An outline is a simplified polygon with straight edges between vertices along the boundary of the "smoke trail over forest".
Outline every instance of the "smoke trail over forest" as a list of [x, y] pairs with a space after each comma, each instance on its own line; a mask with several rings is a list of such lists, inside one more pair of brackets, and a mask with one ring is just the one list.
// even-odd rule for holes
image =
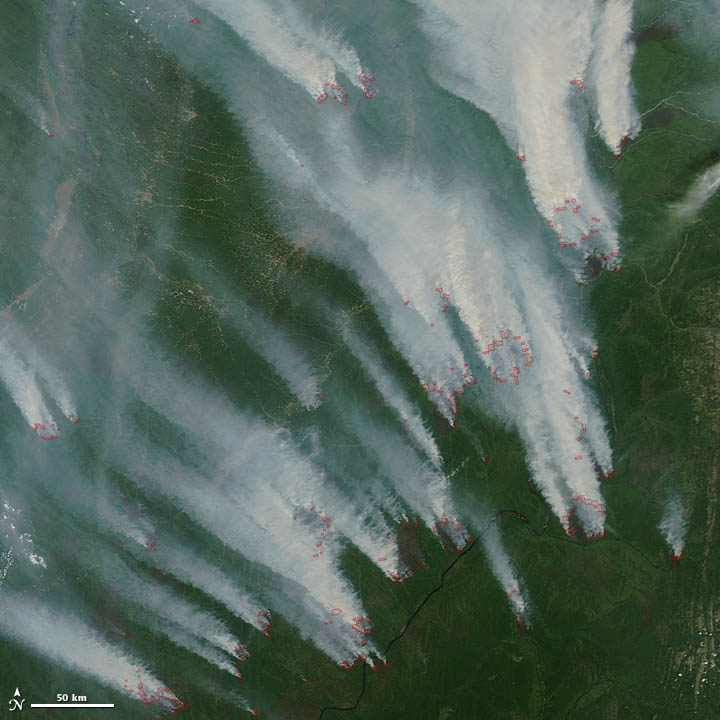
[[[578, 7], [574, 3], [490, 4], [471, 9], [451, 0], [428, 2], [420, 3], [425, 11], [423, 27], [436, 46], [433, 70], [441, 83], [493, 116], [526, 171], [530, 190], [538, 209], [556, 235], [560, 249], [578, 248], [584, 254], [598, 252], [608, 259], [619, 251], [612, 201], [591, 176], [584, 147], [583, 128], [575, 119], [583, 114], [583, 96], [589, 85], [597, 100], [599, 118], [597, 122], [607, 143], [620, 154], [621, 142], [637, 133], [639, 125], [629, 89], [629, 69], [633, 51], [627, 41], [631, 10], [626, 3], [608, 3], [600, 21], [605, 26], [593, 54], [593, 26], [597, 24], [599, 9], [595, 2]], [[513, 39], [499, 47], [493, 38], [509, 36]], [[567, 251], [561, 256], [577, 269], [577, 259], [569, 260]]]
[[675, 211], [679, 217], [690, 217], [698, 211], [717, 191], [720, 186], [720, 164], [717, 164], [712, 167], [704, 171], [696, 180], [688, 192], [685, 198], [674, 206]]
[[512, 567], [510, 560], [503, 547], [497, 528], [493, 525], [485, 535], [483, 541], [493, 572], [506, 594], [518, 619], [524, 620], [528, 615], [528, 604], [521, 590], [519, 581]]
[[172, 703], [163, 691], [165, 686], [149, 672], [142, 673], [135, 659], [114, 649], [91, 629], [70, 616], [51, 611], [36, 602], [29, 603], [16, 596], [5, 593], [2, 613], [0, 613], [0, 625], [5, 633], [24, 642], [40, 655], [59, 661], [97, 679], [106, 686], [120, 688], [118, 678], [134, 678], [140, 674], [144, 678], [134, 696], [145, 703], [149, 700], [167, 708], [172, 707]]
[[659, 527], [668, 544], [676, 557], [682, 556], [687, 528], [687, 521], [682, 502], [679, 497], [673, 497], [668, 502], [660, 522]]
[[630, 40], [630, 34], [632, 19], [632, 3], [627, 0], [611, 0], [602, 9], [602, 16], [595, 29], [595, 53], [592, 66], [592, 84], [596, 88], [595, 92], [598, 112], [597, 126], [608, 147], [618, 156], [626, 139], [635, 137], [640, 130], [640, 121], [633, 102], [630, 75], [634, 47]]
[[[393, 341], [408, 360], [419, 381], [447, 419], [453, 423], [459, 398], [476, 389], [475, 401], [502, 410], [501, 415], [519, 426], [527, 443], [529, 463], [560, 517], [580, 495], [602, 501], [596, 474], [611, 471], [611, 455], [602, 420], [585, 388], [595, 342], [581, 315], [571, 314], [559, 300], [575, 282], [572, 275], [556, 277], [555, 254], [539, 222], [531, 229], [518, 218], [503, 216], [495, 198], [486, 189], [482, 168], [493, 156], [479, 143], [472, 150], [479, 164], [470, 168], [464, 185], [421, 178], [419, 167], [405, 167], [404, 175], [392, 174], [393, 157], [381, 158], [358, 142], [361, 126], [340, 108], [318, 108], [315, 117], [295, 116], [291, 124], [278, 115], [259, 124], [245, 103], [238, 102], [254, 136], [257, 156], [290, 199], [282, 206], [315, 206], [314, 212], [287, 212], [287, 221], [300, 238], [316, 236], [309, 248], [351, 269], [366, 289], [377, 298], [376, 306]], [[567, 106], [572, 85], [557, 81], [547, 88], [542, 103], [557, 95], [557, 112], [566, 117], [567, 134], [561, 151], [545, 144], [557, 142], [557, 118], [550, 120], [536, 163], [527, 164], [528, 173], [539, 172], [537, 184], [548, 197], [540, 197], [529, 174], [531, 194], [547, 219], [556, 216], [555, 207], [568, 196], [564, 219], [553, 231], [572, 228], [594, 239], [611, 237], [612, 262], [616, 253], [617, 236], [610, 226], [597, 235], [598, 222], [584, 215], [602, 214], [608, 200], [590, 177], [580, 135]], [[580, 13], [565, 29], [555, 62], [561, 78], [567, 66], [584, 73], [590, 57], [592, 15]], [[471, 26], [492, 27], [484, 17], [468, 17], [458, 8], [445, 5], [442, 11], [429, 7], [425, 28], [431, 35], [440, 22], [462, 21], [461, 39]], [[506, 104], [497, 100], [500, 128], [514, 136], [523, 133], [523, 122], [539, 132], [531, 96], [518, 101], [517, 119], [505, 118]], [[602, 516], [584, 511], [578, 513], [592, 535], [602, 531]], [[498, 96], [499, 89], [474, 76], [473, 81], [484, 99]], [[513, 87], [512, 67], [533, 68], [537, 65], [514, 58], [507, 61], [508, 83]], [[357, 91], [351, 97], [358, 105], [358, 114], [376, 114]], [[322, 219], [338, 227], [331, 237], [317, 231]], [[394, 96], [392, 69], [384, 80], [388, 96]], [[492, 101], [472, 100], [493, 112]], [[582, 277], [582, 266], [575, 263], [575, 277]], [[546, 67], [542, 81], [554, 78]], [[499, 24], [502, 12], [498, 9], [492, 17]], [[450, 65], [459, 55], [441, 58]], [[415, 133], [421, 120], [414, 113]], [[483, 46], [472, 41], [472, 53]], [[343, 149], [327, 154], [327, 146]], [[390, 124], [389, 137], [398, 131]]]
[[[150, 8], [86, 3], [56, 11], [94, 41], [75, 53], [72, 37], [53, 50], [66, 137], [47, 137], [55, 117], [47, 91], [14, 91], [8, 104], [44, 142], [57, 139], [45, 172], [32, 174], [33, 212], [25, 230], [31, 259], [14, 270], [0, 333], [0, 408], [7, 423], [0, 450], [9, 478], [0, 495], [1, 628], [11, 640], [116, 690], [142, 666], [145, 691], [170, 708], [180, 703], [158, 678], [198, 662], [193, 682], [247, 710], [259, 706], [278, 676], [307, 680], [306, 667], [382, 666], [391, 628], [413, 611], [404, 586], [437, 559], [466, 551], [489, 511], [536, 501], [557, 541], [603, 537], [607, 512], [601, 483], [613, 473], [613, 450], [594, 375], [599, 350], [585, 289], [600, 273], [621, 268], [620, 210], [612, 190], [594, 173], [588, 143], [619, 156], [641, 129], [632, 84], [631, 2], [492, 2], [473, 5], [457, 0], [419, 0], [411, 10], [392, 2], [322, 9], [310, 0], [202, 0], [192, 5], [161, 0]], [[526, 623], [532, 616], [528, 575], [492, 523], [477, 546], [509, 600], [506, 614]], [[682, 551], [684, 524], [680, 505], [672, 502], [659, 527], [676, 554]], [[263, 653], [274, 663], [262, 691], [234, 689]], [[104, 82], [84, 82], [96, 43], [114, 48]], [[695, 209], [714, 191], [718, 177], [705, 174], [683, 207]], [[508, 483], [495, 467], [519, 448]], [[178, 663], [153, 666], [156, 642]], [[518, 511], [514, 515], [534, 531], [537, 520]], [[88, 591], [66, 584], [82, 574]], [[384, 627], [374, 614], [394, 613]]]

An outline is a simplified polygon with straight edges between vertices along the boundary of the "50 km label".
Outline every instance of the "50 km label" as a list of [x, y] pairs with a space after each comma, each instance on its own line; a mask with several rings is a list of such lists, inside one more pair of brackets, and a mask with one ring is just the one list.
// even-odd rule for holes
[[70, 701], [75, 702], [87, 702], [87, 696], [82, 695], [58, 693], [56, 697], [57, 697], [57, 702], [66, 702]]

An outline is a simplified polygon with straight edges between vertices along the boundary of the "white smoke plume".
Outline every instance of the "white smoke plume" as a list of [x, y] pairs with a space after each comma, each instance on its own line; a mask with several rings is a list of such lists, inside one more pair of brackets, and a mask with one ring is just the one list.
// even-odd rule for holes
[[29, 600], [25, 597], [5, 592], [0, 610], [0, 627], [6, 636], [13, 638], [31, 648], [44, 658], [54, 660], [63, 667], [79, 672], [94, 678], [111, 689], [121, 692], [125, 689], [123, 683], [133, 682], [142, 669], [142, 683], [137, 690], [127, 687], [133, 692], [130, 696], [149, 704], [158, 703], [159, 707], [167, 706], [170, 695], [162, 682], [141, 667], [140, 661], [115, 648], [88, 626], [73, 616], [52, 610], [36, 601]]
[[75, 424], [80, 422], [74, 399], [65, 380], [62, 375], [43, 358], [40, 355], [36, 350], [32, 349], [29, 354], [31, 366], [34, 368], [36, 375], [44, 381], [47, 392], [52, 398], [63, 413], [65, 417]]
[[43, 440], [57, 439], [59, 431], [52, 415], [46, 404], [34, 373], [29, 365], [5, 339], [0, 339], [0, 379], [28, 424]]
[[[309, 357], [300, 344], [296, 341], [282, 328], [274, 324], [264, 311], [238, 299], [234, 298], [225, 301], [227, 307], [225, 315], [230, 325], [238, 331], [253, 349], [270, 363], [305, 409], [311, 410], [319, 405], [321, 396], [320, 378]], [[209, 275], [203, 273], [203, 284], [212, 280]], [[193, 272], [196, 276], [200, 274], [200, 268], [193, 268]]]
[[[581, 316], [571, 308], [580, 302], [568, 281], [554, 279], [558, 269], [543, 233], [498, 210], [483, 184], [482, 168], [459, 181], [436, 182], [423, 168], [374, 154], [361, 142], [361, 129], [344, 108], [315, 107], [316, 113], [273, 114], [261, 102], [248, 104], [239, 96], [231, 101], [247, 125], [257, 159], [277, 185], [286, 220], [298, 242], [350, 269], [369, 297], [388, 335], [442, 414], [454, 425], [458, 396], [491, 409], [520, 428], [533, 472], [559, 517], [569, 513], [582, 495], [602, 507], [598, 476], [611, 470], [611, 455], [603, 421], [585, 385], [595, 344]], [[607, 259], [619, 252], [605, 197], [591, 174], [571, 103], [581, 96], [571, 81], [586, 72], [591, 52], [595, 9], [564, 7], [555, 26], [549, 7], [511, 13], [504, 5], [469, 8], [447, 0], [440, 9], [425, 2], [424, 28], [438, 47], [434, 73], [446, 87], [492, 113], [512, 145], [523, 135], [536, 154], [534, 166], [524, 165], [535, 202], [548, 219], [558, 216], [555, 231], [586, 235], [584, 253], [598, 247]], [[439, 514], [450, 517], [449, 490], [433, 479], [434, 498], [415, 499], [411, 508], [432, 525]], [[583, 506], [576, 511], [591, 535], [602, 533], [603, 516]], [[382, 447], [381, 438], [368, 438], [362, 417], [355, 420], [353, 431], [373, 448]], [[476, 356], [471, 358], [456, 330], [455, 316], [474, 344]], [[405, 498], [418, 483], [393, 481], [399, 496]], [[493, 39], [506, 31], [517, 38], [496, 49]], [[576, 279], [583, 271], [579, 255], [573, 269]], [[472, 26], [487, 42], [477, 42]], [[487, 374], [478, 375], [478, 358]]]
[[[325, 130], [347, 149], [342, 156], [329, 158], [320, 153], [317, 158], [317, 169], [322, 162], [322, 173], [315, 174], [310, 148], [301, 154], [308, 157], [306, 167], [310, 172], [302, 185], [326, 213], [341, 217], [353, 234], [363, 241], [363, 246], [334, 242], [322, 244], [321, 251], [342, 264], [351, 265], [387, 322], [387, 329], [396, 346], [403, 352], [421, 382], [436, 391], [432, 396], [440, 411], [449, 421], [453, 422], [453, 408], [447, 399], [462, 389], [468, 380], [460, 370], [466, 367], [465, 357], [450, 328], [438, 288], [438, 240], [445, 232], [443, 204], [419, 178], [410, 178], [399, 183], [398, 178], [383, 174], [379, 177], [367, 176], [360, 162], [349, 147], [352, 141], [347, 129], [332, 120]], [[284, 172], [288, 171], [286, 158], [296, 153], [282, 135], [267, 125], [255, 129], [265, 151], [272, 153], [270, 161], [274, 167], [285, 165]], [[384, 242], [388, 232], [393, 235], [395, 242]], [[303, 227], [306, 234], [311, 230]]]
[[34, 124], [47, 135], [51, 135], [52, 131], [49, 128], [51, 121], [50, 116], [40, 100], [33, 95], [19, 88], [4, 85], [3, 90]]
[[398, 385], [390, 374], [383, 370], [381, 360], [368, 344], [362, 341], [359, 334], [349, 331], [344, 331], [344, 341], [361, 363], [366, 371], [385, 400], [395, 411], [416, 445], [426, 456], [428, 460], [438, 467], [441, 463], [440, 458], [440, 451], [434, 438], [428, 429], [423, 419], [407, 398], [405, 391]]
[[[592, 30], [596, 20], [596, 6], [593, 2], [580, 5], [567, 0], [529, 4], [517, 1], [471, 5], [455, 0], [420, 0], [424, 15], [422, 26], [436, 46], [434, 74], [444, 86], [491, 114], [522, 162], [535, 203], [557, 237], [556, 244], [562, 249], [576, 248], [587, 254], [598, 254], [609, 262], [619, 250], [612, 210], [590, 172], [581, 133], [573, 117], [572, 106], [581, 100], [593, 39]], [[622, 63], [610, 79], [604, 81], [600, 93], [603, 105], [601, 116], [608, 128], [623, 125], [623, 116], [614, 121], [606, 106], [611, 92], [624, 98], [629, 80], [621, 74], [628, 66]], [[611, 81], [622, 82], [622, 89], [608, 87]], [[574, 262], [565, 251], [561, 256], [570, 264]]]
[[494, 574], [501, 585], [509, 600], [515, 614], [519, 620], [527, 621], [529, 610], [528, 603], [521, 589], [520, 583], [502, 543], [497, 527], [493, 524], [483, 535], [483, 543]]
[[674, 556], [678, 558], [682, 556], [687, 528], [687, 523], [682, 502], [679, 497], [672, 497], [668, 502], [659, 524], [659, 528], [673, 552]]
[[253, 326], [236, 320], [237, 325], [243, 328], [245, 336], [254, 348], [268, 360], [273, 365], [280, 376], [287, 382], [288, 386], [304, 407], [309, 410], [319, 406], [321, 394], [320, 381], [306, 353], [281, 330], [277, 327], [273, 328], [266, 319], [261, 325], [258, 318]]
[[[186, 447], [202, 447], [203, 464], [214, 468], [212, 477], [178, 462], [173, 456], [146, 446], [133, 458], [118, 459], [127, 475], [172, 498], [189, 516], [231, 548], [251, 561], [266, 567], [278, 578], [303, 590], [288, 594], [298, 609], [287, 607], [276, 608], [291, 620], [300, 608], [306, 619], [299, 629], [338, 662], [375, 651], [371, 643], [362, 647], [363, 633], [355, 629], [356, 619], [367, 616], [351, 586], [341, 573], [338, 562], [344, 528], [361, 550], [375, 554], [374, 561], [388, 563], [387, 572], [398, 572], [396, 541], [385, 538], [391, 532], [380, 519], [376, 524], [373, 540], [364, 541], [358, 534], [370, 532], [352, 517], [363, 514], [325, 484], [321, 474], [290, 446], [284, 434], [240, 417], [222, 398], [201, 388], [193, 388], [189, 377], [173, 383], [166, 368], [162, 385], [138, 383], [142, 400], [182, 430], [186, 437]], [[142, 439], [131, 436], [127, 440], [142, 447]], [[331, 610], [340, 608], [343, 614], [334, 618]]]
[[[105, 496], [94, 500], [93, 508], [97, 515], [103, 530], [110, 528], [117, 539], [131, 541], [126, 547], [139, 561], [151, 564], [181, 581], [195, 587], [224, 605], [231, 612], [253, 628], [265, 631], [269, 614], [268, 608], [208, 558], [196, 552], [172, 532], [164, 528], [159, 539], [151, 517], [141, 514], [120, 511], [117, 507], [128, 508], [128, 499], [118, 494], [111, 503]], [[157, 543], [160, 543], [160, 552], [157, 552]]]
[[[530, 465], [560, 518], [573, 505], [572, 498], [582, 494], [602, 503], [595, 463], [605, 473], [611, 469], [611, 454], [601, 417], [585, 387], [594, 342], [586, 329], [563, 308], [565, 291], [545, 279], [542, 267], [548, 267], [540, 237], [527, 236], [521, 242], [506, 242], [513, 232], [490, 207], [476, 214], [478, 200], [460, 187], [446, 187], [445, 193], [416, 178], [369, 178], [349, 149], [340, 161], [324, 160], [325, 184], [311, 174], [304, 190], [312, 192], [320, 204], [342, 218], [366, 244], [373, 258], [362, 257], [355, 248], [348, 254], [346, 245], [324, 248], [340, 262], [349, 263], [371, 289], [381, 310], [387, 311], [390, 333], [445, 416], [454, 419], [455, 405], [448, 400], [474, 382], [444, 310], [453, 308], [475, 339], [475, 346], [493, 384], [493, 407], [500, 408], [521, 428], [528, 447]], [[259, 135], [273, 138], [273, 147], [287, 157], [288, 141], [265, 125]], [[593, 535], [601, 532], [604, 517], [583, 511], [579, 513]], [[337, 132], [338, 144], [350, 145], [342, 125], [331, 121], [325, 132]], [[426, 521], [439, 507], [416, 509]], [[473, 282], [473, 273], [482, 268], [482, 283]], [[365, 178], [357, 189], [357, 176]]]
[[[489, 190], [482, 136], [445, 136], [432, 113], [415, 112], [418, 153], [397, 153], [393, 127], [405, 121], [399, 86], [407, 81], [407, 96], [444, 92], [429, 82], [423, 69], [404, 77], [388, 66], [385, 96], [363, 98], [360, 59], [339, 33], [283, 2], [203, 0], [261, 59], [242, 73], [233, 62], [203, 62], [208, 74], [228, 72], [218, 85], [240, 117], [273, 190], [269, 195], [297, 242], [345, 267], [364, 291], [381, 325], [441, 414], [453, 426], [463, 403], [472, 403], [519, 429], [532, 473], [559, 518], [575, 512], [589, 534], [602, 534], [604, 518], [599, 476], [611, 470], [612, 456], [602, 417], [586, 384], [595, 343], [580, 310], [582, 299], [572, 276], [558, 278], [557, 243], [582, 249], [569, 264], [578, 279], [583, 255], [595, 251], [607, 259], [619, 251], [612, 204], [590, 172], [579, 123], [586, 74], [606, 141], [633, 121], [622, 4], [572, 6], [570, 1], [472, 5], [454, 0], [423, 1], [423, 28], [437, 50], [432, 74], [446, 89], [490, 113], [520, 156], [529, 187], [525, 217], [517, 197], [501, 207]], [[350, 543], [390, 578], [405, 575], [393, 524], [414, 513], [441, 538], [463, 547], [467, 537], [440, 451], [442, 444], [398, 378], [383, 368], [377, 349], [351, 326], [338, 334], [386, 403], [396, 422], [378, 423], [352, 393], [324, 386], [343, 382], [319, 374], [304, 339], [270, 323], [270, 315], [240, 300], [224, 318], [273, 366], [305, 408], [302, 421], [328, 416], [338, 433], [324, 439], [322, 419], [312, 431], [284, 430], [265, 425], [252, 398], [241, 411], [216, 389], [157, 360], [136, 331], [147, 311], [144, 298], [122, 305], [124, 316], [117, 323], [118, 298], [99, 281], [92, 291], [76, 290], [85, 303], [102, 296], [102, 307], [88, 310], [133, 347], [130, 363], [112, 346], [112, 381], [98, 405], [107, 433], [103, 457], [149, 497], [167, 501], [225, 546], [232, 558], [256, 565], [268, 582], [253, 597], [221, 564], [183, 546], [180, 536], [165, 535], [158, 553], [143, 548], [154, 528], [152, 517], [132, 517], [113, 505], [97, 502], [97, 516], [130, 545], [131, 554], [208, 593], [248, 623], [271, 635], [270, 612], [280, 613], [338, 663], [379, 651], [363, 641], [372, 626], [359, 595], [342, 570], [341, 555]], [[49, 415], [50, 396], [70, 420], [76, 419], [75, 401], [61, 377], [24, 347], [5, 340], [0, 343], [0, 377], [31, 426]], [[149, 624], [222, 668], [234, 637], [209, 616], [152, 583]], [[519, 619], [528, 613], [527, 599], [496, 531], [484, 540], [493, 568]], [[355, 85], [351, 108], [311, 102], [342, 74]], [[444, 146], [463, 137], [470, 159], [462, 177], [443, 177]], [[369, 457], [373, 478], [354, 472], [335, 442], [341, 431]], [[106, 577], [131, 601], [150, 592], [130, 571], [114, 574], [109, 564]], [[258, 83], [301, 98], [296, 112], [277, 112], [273, 92], [257, 93]], [[591, 80], [612, 46], [623, 51], [607, 76]], [[606, 39], [593, 32], [598, 20], [618, 23]], [[159, 422], [143, 430], [134, 418], [147, 412]], [[182, 63], [202, 53], [200, 44], [177, 55]], [[60, 275], [69, 288], [80, 285], [69, 267]], [[551, 228], [540, 230], [530, 196]], [[190, 630], [175, 633], [174, 622], [189, 624]], [[300, 450], [312, 441], [316, 448], [310, 456]]]
[[337, 70], [342, 71], [354, 84], [358, 85], [362, 67], [353, 49], [329, 31], [310, 22], [301, 16], [288, 4], [281, 2], [262, 2], [251, 0], [240, 5], [232, 0], [202, 0], [199, 4], [215, 14], [230, 25], [259, 54], [291, 80], [300, 85], [315, 98], [323, 94], [326, 83], [335, 83]]
[[[204, 658], [218, 667], [234, 675], [236, 671], [227, 656], [234, 656], [241, 643], [220, 620], [177, 597], [170, 591], [157, 583], [139, 576], [117, 557], [106, 559], [102, 566], [102, 573], [111, 588], [128, 602], [133, 603], [140, 612], [140, 621], [167, 636], [175, 643]], [[213, 646], [225, 652], [226, 656], [212, 650]]]
[[74, 423], [78, 423], [79, 419], [73, 398], [65, 380], [61, 375], [24, 336], [18, 327], [5, 320], [0, 326], [0, 330], [4, 336], [0, 341], [0, 379], [30, 427], [44, 440], [58, 439], [60, 431], [46, 402], [45, 396], [49, 395], [67, 418]]
[[591, 79], [597, 104], [598, 117], [597, 128], [608, 146], [615, 155], [620, 155], [624, 144], [627, 140], [636, 136], [640, 129], [640, 119], [632, 97], [630, 72], [634, 53], [634, 45], [631, 38], [632, 12], [632, 0], [608, 0], [603, 7], [600, 19], [594, 30], [594, 43], [595, 47], [591, 67]]
[[[297, 521], [287, 497], [267, 485], [268, 475], [258, 477], [258, 467], [244, 457], [244, 466], [248, 473], [243, 484], [230, 483], [230, 475], [220, 487], [211, 489], [209, 478], [196, 475], [173, 461], [172, 457], [159, 455], [132, 470], [150, 480], [167, 494], [205, 529], [217, 535], [226, 546], [240, 553], [249, 560], [266, 566], [276, 575], [299, 584], [303, 589], [300, 602], [314, 617], [316, 627], [329, 618], [333, 607], [341, 608], [350, 618], [364, 615], [358, 599], [347, 581], [340, 574], [332, 543], [320, 540], [322, 549], [316, 547], [321, 531]], [[325, 635], [311, 637], [316, 644], [339, 662], [360, 653], [359, 641], [351, 632], [345, 632], [338, 644]], [[286, 466], [282, 478], [289, 486], [290, 494], [302, 467], [294, 469], [293, 475]], [[274, 472], [279, 468], [276, 462], [271, 464]], [[299, 628], [307, 634], [309, 625]], [[238, 517], [244, 517], [242, 524], [237, 522]]]
[[720, 162], [705, 171], [697, 178], [690, 188], [685, 198], [680, 202], [673, 206], [673, 208], [678, 216], [683, 218], [692, 216], [715, 194], [720, 186]]
[[[371, 448], [377, 458], [382, 472], [388, 483], [392, 483], [398, 496], [404, 500], [413, 512], [421, 518], [426, 526], [437, 531], [438, 524], [442, 522], [455, 545], [459, 547], [466, 545], [467, 534], [460, 521], [460, 514], [455, 506], [449, 481], [443, 473], [428, 463], [419, 461], [412, 448], [403, 442], [402, 436], [389, 434], [365, 421], [350, 409], [347, 414], [352, 420], [354, 431], [365, 447]], [[406, 516], [395, 516], [396, 521], [406, 521]]]
[[267, 616], [269, 610], [220, 569], [187, 547], [182, 546], [164, 530], [161, 557], [153, 556], [152, 560], [162, 567], [163, 571], [169, 572], [179, 579], [198, 588], [225, 605], [233, 613], [251, 626], [265, 629], [266, 623], [258, 619]]

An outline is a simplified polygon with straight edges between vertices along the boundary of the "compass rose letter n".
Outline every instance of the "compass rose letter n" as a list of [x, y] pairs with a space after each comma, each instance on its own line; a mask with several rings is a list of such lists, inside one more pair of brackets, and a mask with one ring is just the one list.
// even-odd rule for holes
[[13, 698], [8, 701], [9, 705], [9, 711], [12, 712], [16, 710], [22, 711], [25, 700], [26, 699], [20, 698], [20, 693], [19, 688], [16, 688]]

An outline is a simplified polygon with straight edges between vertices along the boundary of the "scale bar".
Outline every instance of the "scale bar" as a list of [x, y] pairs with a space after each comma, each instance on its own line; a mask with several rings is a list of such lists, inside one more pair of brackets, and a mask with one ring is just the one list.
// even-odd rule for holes
[[114, 703], [105, 704], [101, 704], [81, 702], [82, 703], [53, 703], [43, 704], [35, 703], [31, 704], [30, 708], [58, 708], [69, 707], [92, 708], [113, 708], [115, 707]]

